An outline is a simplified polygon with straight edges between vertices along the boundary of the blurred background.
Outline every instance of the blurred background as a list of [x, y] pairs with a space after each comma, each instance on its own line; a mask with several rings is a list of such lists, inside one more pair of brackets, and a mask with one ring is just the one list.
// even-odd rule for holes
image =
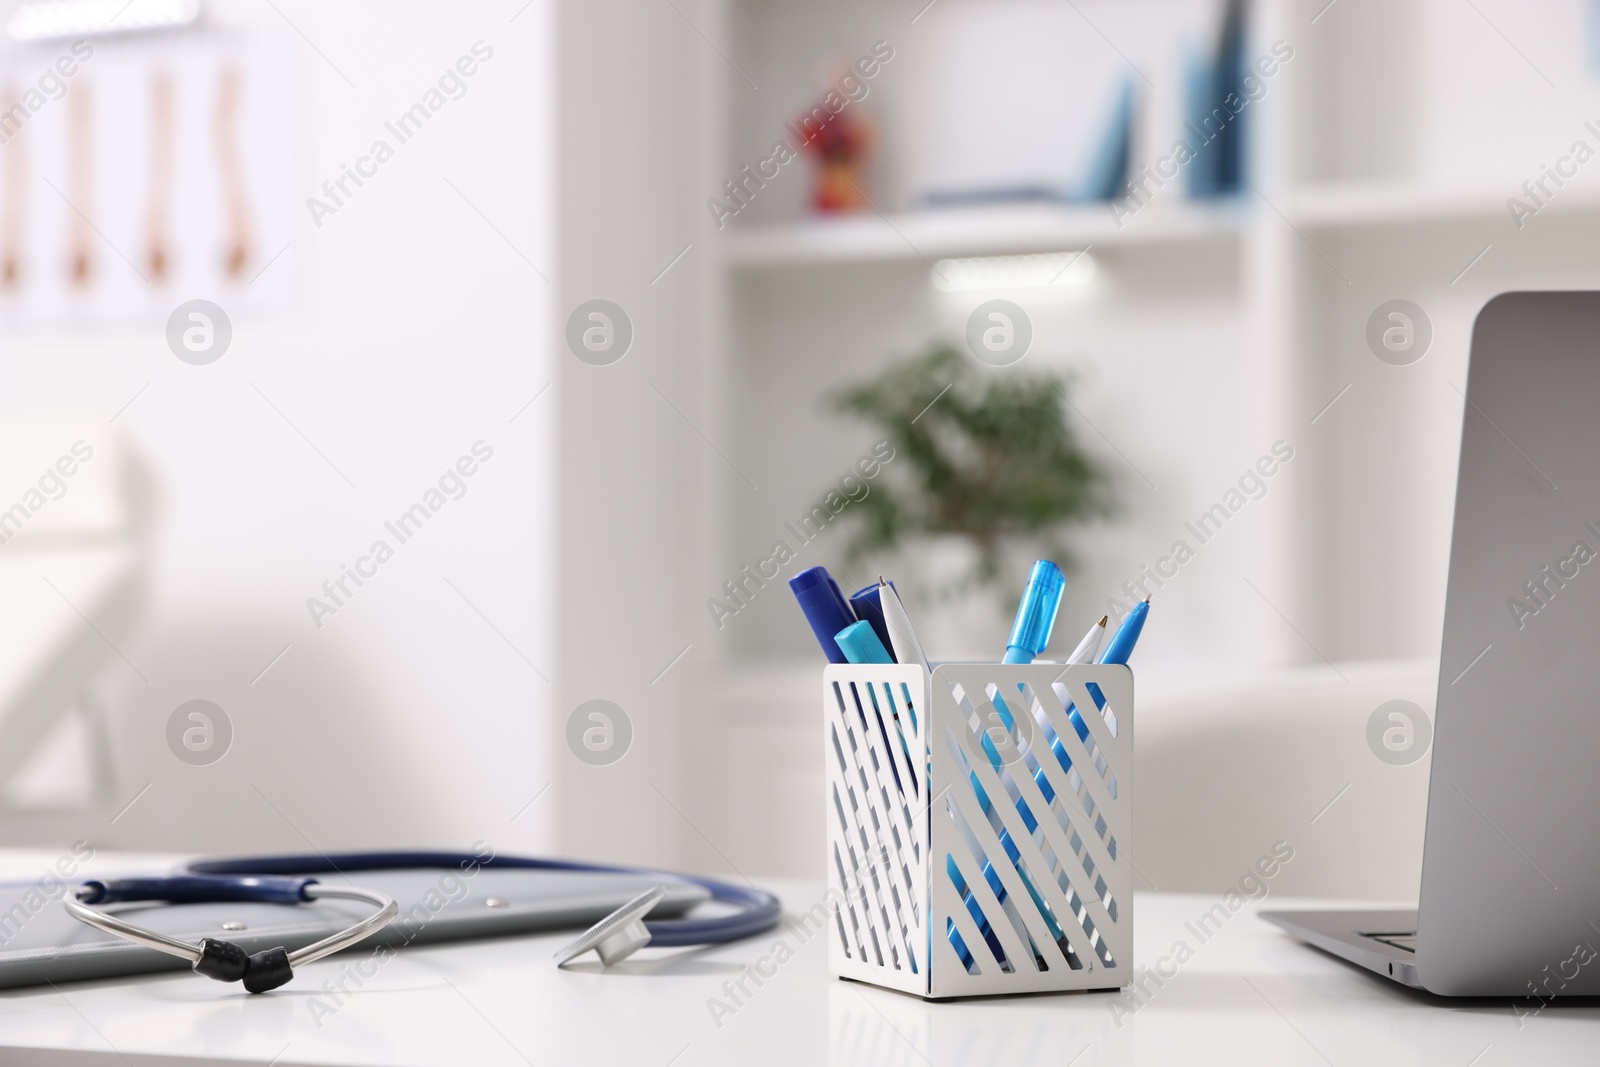
[[1600, 285], [1600, 4], [1495, 0], [516, 0], [439, 5], [282, 0], [44, 0], [0, 5], [0, 628], [0, 843], [218, 852], [472, 845], [747, 874], [822, 874], [819, 654], [784, 580], [819, 563], [853, 585], [895, 577], [933, 659], [998, 658], [1028, 563], [1047, 552], [1071, 568], [1054, 653], [1063, 657], [1088, 624], [1154, 596], [1138, 658], [1141, 878], [1164, 889], [1226, 886], [1278, 837], [1300, 846], [1292, 890], [1402, 897], [1416, 892], [1433, 690], [1471, 665], [1437, 663], [1468, 341], [1475, 311], [1495, 292]]

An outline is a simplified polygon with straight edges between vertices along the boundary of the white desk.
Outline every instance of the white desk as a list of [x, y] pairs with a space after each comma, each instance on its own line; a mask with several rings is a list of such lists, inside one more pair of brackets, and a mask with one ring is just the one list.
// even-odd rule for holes
[[[804, 942], [784, 929], [738, 945], [687, 954], [648, 950], [604, 975], [593, 962], [558, 972], [549, 959], [566, 934], [407, 949], [336, 1006], [320, 988], [369, 955], [358, 948], [303, 969], [289, 986], [260, 997], [186, 973], [0, 992], [0, 1062], [9, 1067], [174, 1067], [199, 1064], [354, 1065], [633, 1065], [659, 1067], [818, 1065], [892, 1067], [1022, 1064], [1067, 1067], [1120, 1064], [1423, 1065], [1489, 1067], [1511, 1064], [1592, 1064], [1600, 1059], [1600, 1008], [1551, 1006], [1519, 1028], [1508, 1002], [1452, 1003], [1417, 995], [1293, 942], [1245, 909], [1204, 945], [1183, 927], [1216, 901], [1207, 896], [1147, 894], [1137, 900], [1137, 962], [1152, 966], [1182, 937], [1195, 956], [1130, 1016], [1114, 1018], [1111, 994], [1063, 994], [936, 1004], [827, 977], [823, 936]], [[796, 952], [785, 964], [718, 1026], [707, 1005], [746, 965], [771, 952], [781, 938]], [[820, 899], [820, 887], [773, 881], [792, 912]], [[15, 862], [0, 862], [0, 874], [13, 874]], [[1315, 903], [1272, 899], [1273, 906]]]

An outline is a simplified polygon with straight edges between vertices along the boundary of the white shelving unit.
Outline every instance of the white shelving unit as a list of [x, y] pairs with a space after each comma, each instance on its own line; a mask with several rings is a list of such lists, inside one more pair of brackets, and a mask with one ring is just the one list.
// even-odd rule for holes
[[[1296, 52], [1251, 111], [1251, 191], [1229, 206], [1186, 201], [1174, 186], [1119, 228], [1106, 206], [902, 211], [895, 203], [845, 219], [740, 219], [712, 238], [713, 371], [720, 395], [716, 437], [760, 489], [718, 468], [716, 509], [725, 541], [711, 549], [710, 590], [761, 554], [864, 449], [868, 431], [830, 418], [819, 406], [824, 393], [938, 337], [958, 337], [971, 307], [995, 294], [1018, 300], [1035, 320], [1034, 365], [1074, 372], [1077, 431], [1119, 478], [1126, 508], [1116, 523], [1083, 532], [1063, 618], [1090, 617], [1161, 554], [1277, 440], [1292, 443], [1296, 457], [1156, 594], [1162, 612], [1147, 635], [1140, 685], [1146, 693], [1292, 663], [1437, 656], [1468, 338], [1477, 307], [1503, 289], [1600, 285], [1600, 162], [1590, 163], [1519, 230], [1505, 202], [1580, 136], [1600, 150], [1576, 106], [1600, 114], [1600, 83], [1581, 54], [1587, 16], [1575, 2], [1532, 18], [1491, 0], [1463, 12], [1439, 0], [1345, 0], [1324, 13], [1293, 0], [1256, 0], [1251, 49], [1286, 39]], [[779, 578], [717, 636], [725, 684], [714, 683], [709, 720], [748, 740], [751, 731], [786, 731], [790, 704], [746, 700], [762, 678], [791, 679], [813, 651]], [[777, 78], [768, 60], [788, 47], [796, 8], [779, 0], [724, 0], [728, 57], [760, 80], [765, 109], [786, 93], [797, 110], [832, 56], [858, 48], [860, 13], [831, 2], [812, 8], [816, 22], [840, 31], [807, 62], [789, 56]], [[1085, 293], [939, 294], [929, 284], [929, 262], [942, 257], [1088, 249], [1101, 264], [1100, 280]], [[1420, 304], [1433, 322], [1433, 346], [1418, 364], [1394, 368], [1365, 347], [1366, 320], [1381, 303], [1400, 297]], [[711, 174], [736, 173], [767, 118], [740, 77], [722, 65], [724, 131]], [[894, 40], [908, 58], [950, 9], [972, 0], [945, 0]], [[837, 561], [843, 541], [831, 533], [799, 550], [796, 568]], [[1174, 93], [1179, 70], [1150, 68], [1153, 95]], [[821, 835], [802, 810], [792, 830], [806, 842]], [[763, 191], [764, 205], [804, 199], [793, 189]], [[866, 3], [873, 17], [900, 17], [898, 9]], [[1513, 48], [1494, 26], [1517, 23]], [[1530, 61], [1562, 87], [1552, 93]], [[909, 76], [910, 61], [881, 77]], [[885, 159], [898, 188], [907, 176]], [[937, 659], [969, 650], [929, 649]]]

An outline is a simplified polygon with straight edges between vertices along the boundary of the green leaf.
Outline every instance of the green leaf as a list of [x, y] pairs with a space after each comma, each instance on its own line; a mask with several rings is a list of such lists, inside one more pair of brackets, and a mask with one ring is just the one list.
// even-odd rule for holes
[[1070, 375], [984, 368], [949, 344], [938, 344], [919, 355], [894, 363], [875, 376], [828, 394], [829, 409], [865, 422], [890, 441], [898, 454], [873, 492], [841, 516], [853, 528], [847, 547], [848, 561], [890, 552], [919, 539], [950, 535], [962, 536], [976, 546], [978, 561], [971, 580], [983, 586], [997, 582], [1006, 550], [1037, 544], [1061, 555], [1071, 527], [1115, 514], [1118, 506], [1110, 474], [1080, 446], [1068, 417], [1073, 380]]

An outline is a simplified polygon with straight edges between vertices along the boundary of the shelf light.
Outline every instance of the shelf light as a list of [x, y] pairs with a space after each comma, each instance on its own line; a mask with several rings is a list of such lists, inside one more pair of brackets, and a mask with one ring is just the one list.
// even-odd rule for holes
[[942, 291], [998, 290], [1027, 288], [1076, 287], [1089, 284], [1097, 274], [1097, 264], [1087, 250], [1052, 253], [943, 259], [934, 264], [932, 279], [934, 286]]
[[27, 42], [173, 28], [189, 25], [199, 18], [201, 0], [57, 0], [31, 0], [18, 6], [7, 24], [7, 34], [16, 41]]

